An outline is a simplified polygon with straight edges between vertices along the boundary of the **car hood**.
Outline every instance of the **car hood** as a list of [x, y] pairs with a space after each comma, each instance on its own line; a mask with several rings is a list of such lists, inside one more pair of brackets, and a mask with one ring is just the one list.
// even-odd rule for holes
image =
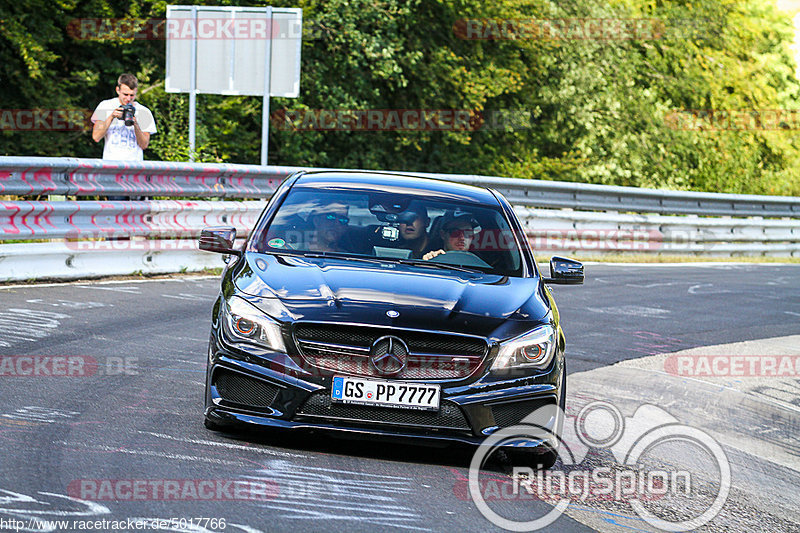
[[272, 316], [294, 320], [325, 321], [372, 324], [415, 329], [436, 329], [485, 336], [489, 336], [508, 321], [529, 323], [544, 320], [549, 308], [539, 293], [539, 278], [514, 278], [489, 274], [460, 272], [386, 262], [349, 260], [337, 258], [312, 258], [247, 253], [239, 273], [234, 280], [238, 290], [247, 295], [253, 303]]

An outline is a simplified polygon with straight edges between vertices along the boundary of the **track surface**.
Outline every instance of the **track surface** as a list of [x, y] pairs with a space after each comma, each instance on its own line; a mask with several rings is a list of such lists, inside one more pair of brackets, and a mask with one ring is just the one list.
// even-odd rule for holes
[[[225, 531], [372, 531], [379, 530], [482, 531], [499, 529], [480, 514], [465, 488], [471, 451], [333, 439], [322, 435], [297, 436], [213, 433], [204, 429], [201, 416], [206, 348], [211, 306], [218, 290], [218, 280], [188, 278], [139, 282], [91, 282], [60, 285], [0, 288], [0, 356], [82, 356], [99, 363], [93, 376], [0, 376], [0, 530], [9, 530], [7, 520], [52, 519], [225, 518]], [[699, 425], [720, 441], [731, 463], [733, 487], [721, 515], [702, 529], [711, 531], [796, 530], [800, 512], [791, 495], [800, 492], [800, 452], [796, 444], [799, 411], [727, 392], [720, 387], [611, 364], [701, 346], [800, 334], [800, 265], [724, 265], [662, 266], [588, 265], [584, 287], [553, 287], [566, 333], [569, 371], [568, 412], [574, 415], [590, 399], [611, 400], [629, 416], [640, 403], [656, 403], [684, 422]], [[220, 501], [129, 499], [119, 495], [89, 503], [68, 499], [99, 480], [244, 480], [262, 481], [275, 492], [260, 501]], [[625, 502], [596, 502], [573, 506], [553, 525], [557, 531], [652, 530]], [[547, 512], [547, 503], [508, 502], [506, 511], [514, 516]], [[718, 418], [738, 415], [718, 409], [721, 400], [749, 406], [740, 420]], [[490, 475], [508, 480], [502, 461]], [[202, 529], [162, 528], [169, 531], [206, 531]], [[594, 462], [614, 460], [596, 453]], [[774, 448], [760, 448], [761, 438]]]

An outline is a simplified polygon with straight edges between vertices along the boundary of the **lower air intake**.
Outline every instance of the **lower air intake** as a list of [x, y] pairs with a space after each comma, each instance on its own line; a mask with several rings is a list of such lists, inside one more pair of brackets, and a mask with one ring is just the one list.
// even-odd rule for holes
[[[497, 426], [502, 428], [520, 424], [527, 417], [542, 407], [549, 405], [555, 407], [555, 398], [543, 398], [543, 399], [520, 401], [492, 405], [491, 409]], [[544, 416], [536, 416], [532, 423], [540, 425], [546, 425], [554, 410], [548, 409]]]
[[219, 369], [214, 375], [214, 384], [221, 398], [226, 401], [238, 404], [262, 408], [269, 407], [275, 399], [280, 389], [276, 386], [260, 380], [234, 372]]
[[321, 418], [359, 423], [375, 423], [399, 426], [463, 430], [469, 430], [470, 428], [460, 408], [451, 402], [443, 401], [439, 411], [426, 411], [342, 404], [333, 402], [328, 391], [313, 393], [297, 413], [295, 419], [308, 418]]

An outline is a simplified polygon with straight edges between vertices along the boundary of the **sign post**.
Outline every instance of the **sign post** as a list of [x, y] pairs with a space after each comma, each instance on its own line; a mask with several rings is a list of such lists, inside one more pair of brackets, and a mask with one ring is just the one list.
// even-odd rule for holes
[[[262, 118], [262, 135], [261, 156], [260, 165], [267, 166], [268, 150], [269, 122], [270, 103], [272, 68], [271, 70], [272, 47], [272, 40], [271, 38], [266, 41], [267, 50], [265, 54], [265, 65], [263, 105]], [[267, 19], [268, 35], [272, 35], [272, 25], [273, 19], [272, 6], [267, 6]]]
[[[196, 107], [197, 53], [197, 39], [193, 38], [191, 42], [190, 59], [190, 79], [189, 102], [189, 158], [190, 162], [194, 162], [196, 150]], [[191, 19], [195, 28], [197, 27], [197, 6], [191, 6]]]

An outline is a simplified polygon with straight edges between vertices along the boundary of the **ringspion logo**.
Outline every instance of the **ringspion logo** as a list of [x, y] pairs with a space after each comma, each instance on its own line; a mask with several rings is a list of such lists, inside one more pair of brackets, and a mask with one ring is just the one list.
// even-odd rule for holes
[[[569, 417], [555, 405], [537, 409], [517, 425], [501, 429], [486, 438], [473, 456], [469, 471], [468, 485], [470, 496], [483, 516], [493, 524], [509, 531], [535, 531], [548, 527], [564, 513], [571, 504], [595, 500], [614, 501], [630, 506], [640, 518], [652, 526], [667, 531], [686, 531], [702, 527], [716, 517], [726, 502], [731, 487], [731, 468], [724, 450], [710, 435], [696, 428], [682, 424], [659, 406], [641, 405], [629, 418], [609, 402], [593, 401], [583, 407], [576, 417]], [[513, 481], [500, 483], [496, 478], [481, 476], [488, 458], [501, 448], [534, 445], [555, 440], [559, 442], [558, 456], [562, 468], [535, 471], [528, 465], [513, 464]], [[525, 521], [504, 514], [505, 507], [489, 503], [508, 501], [527, 501], [548, 501], [548, 507], [531, 507], [531, 511], [542, 509], [541, 515]], [[591, 450], [603, 450], [614, 458], [607, 465], [594, 466], [591, 459], [584, 464]], [[685, 469], [664, 460], [662, 450], [668, 450], [672, 456], [689, 457], [700, 467], [687, 464]], [[675, 517], [673, 501], [693, 501], [689, 516]], [[558, 420], [564, 420], [562, 435], [556, 435], [550, 427], [558, 427]]]

